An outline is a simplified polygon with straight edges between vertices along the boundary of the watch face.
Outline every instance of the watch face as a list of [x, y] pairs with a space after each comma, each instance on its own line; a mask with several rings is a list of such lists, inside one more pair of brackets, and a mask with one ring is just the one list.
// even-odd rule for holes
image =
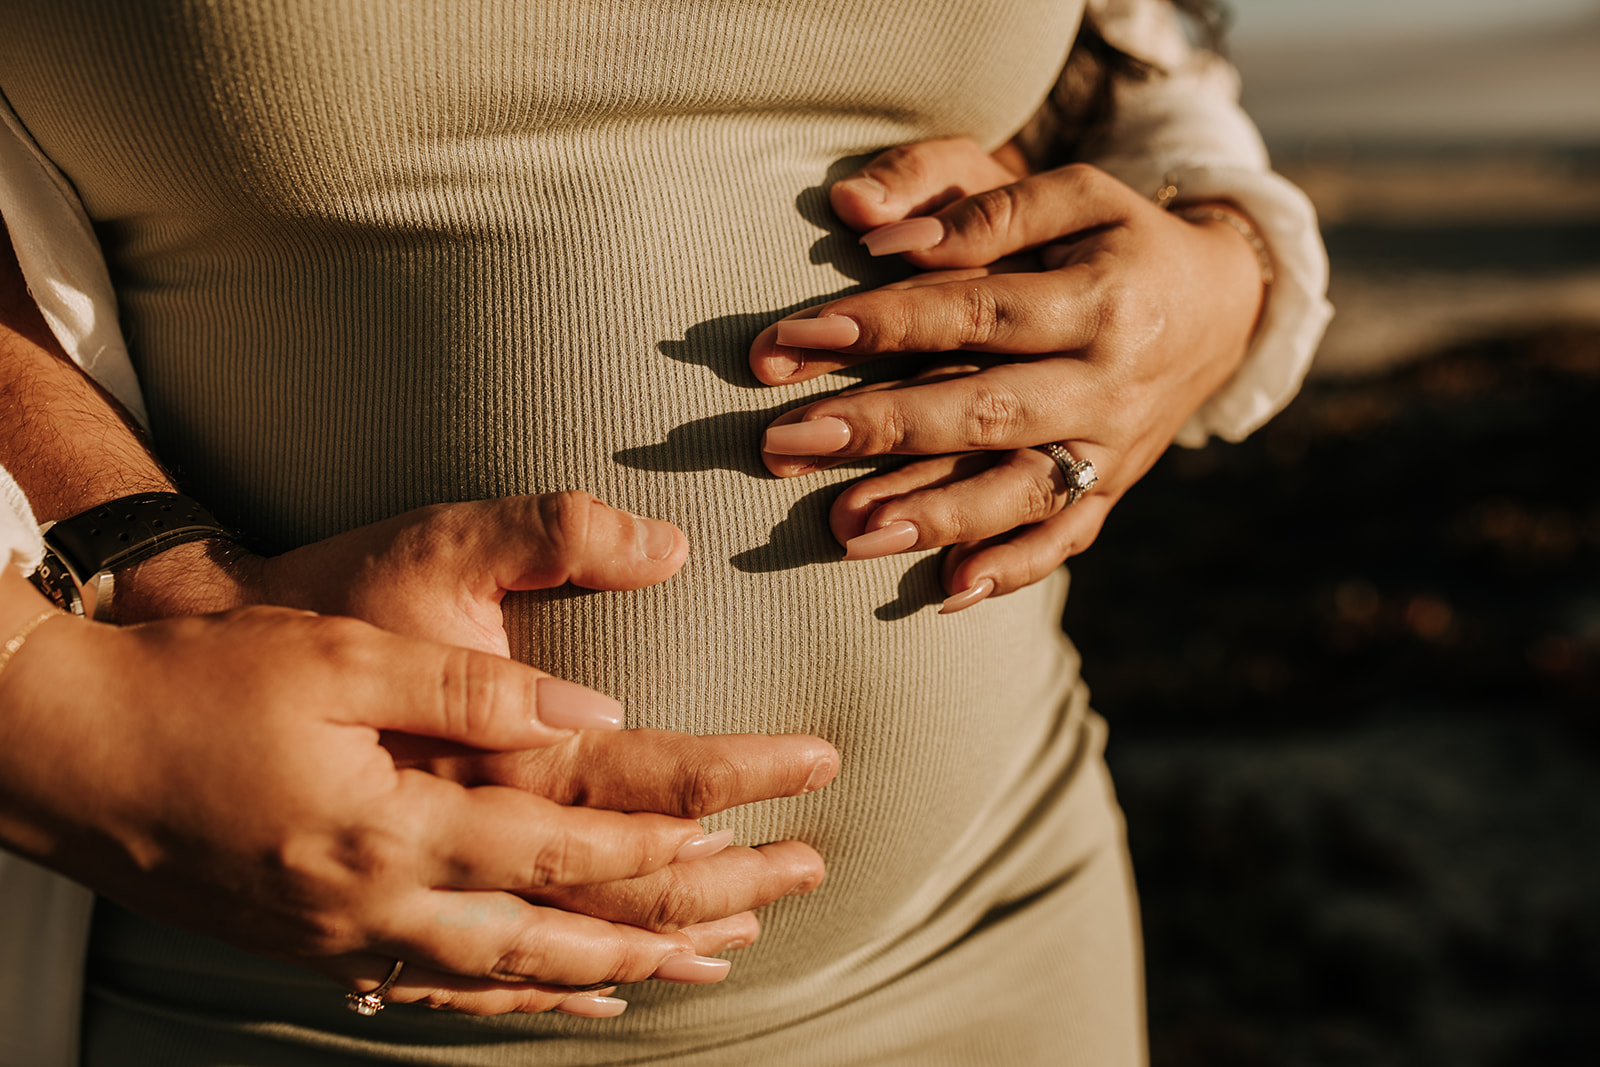
[[83, 614], [83, 601], [77, 584], [66, 567], [55, 554], [47, 548], [39, 567], [30, 578], [34, 585], [60, 610], [79, 615]]

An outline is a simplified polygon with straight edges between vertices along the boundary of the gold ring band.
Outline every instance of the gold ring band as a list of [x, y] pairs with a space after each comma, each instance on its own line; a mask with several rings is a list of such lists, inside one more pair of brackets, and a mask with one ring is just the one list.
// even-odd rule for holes
[[397, 960], [386, 979], [376, 989], [364, 994], [351, 992], [346, 994], [347, 1007], [352, 1011], [363, 1016], [373, 1016], [385, 1008], [384, 998], [398, 979], [404, 965], [404, 961]]

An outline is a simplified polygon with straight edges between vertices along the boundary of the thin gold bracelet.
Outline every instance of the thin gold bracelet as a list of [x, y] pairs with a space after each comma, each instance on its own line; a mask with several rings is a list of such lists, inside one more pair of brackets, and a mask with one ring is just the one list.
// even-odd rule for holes
[[1156, 207], [1165, 210], [1171, 208], [1179, 193], [1179, 188], [1176, 173], [1168, 172], [1162, 179], [1162, 185], [1150, 198]]
[[54, 608], [45, 610], [25, 623], [15, 635], [10, 638], [0, 650], [0, 672], [3, 672], [13, 657], [23, 646], [31, 634], [45, 622], [62, 613]]
[[1275, 269], [1266, 243], [1251, 223], [1238, 213], [1215, 207], [1175, 208], [1174, 214], [1190, 222], [1215, 221], [1221, 222], [1233, 228], [1248, 242], [1255, 254], [1260, 267], [1263, 284], [1269, 286], [1275, 282]]

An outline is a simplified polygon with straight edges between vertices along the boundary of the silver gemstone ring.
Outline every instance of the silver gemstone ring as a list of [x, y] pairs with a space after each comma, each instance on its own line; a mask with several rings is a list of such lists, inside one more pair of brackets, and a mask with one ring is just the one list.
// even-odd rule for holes
[[1085, 459], [1079, 460], [1063, 445], [1055, 443], [1032, 446], [1047, 455], [1054, 461], [1064, 477], [1067, 493], [1066, 507], [1075, 503], [1098, 483], [1098, 473], [1092, 461]]
[[388, 976], [379, 987], [365, 994], [355, 993], [346, 994], [347, 1007], [352, 1011], [363, 1016], [374, 1016], [385, 1008], [384, 998], [400, 976], [403, 966], [403, 961], [396, 961]]

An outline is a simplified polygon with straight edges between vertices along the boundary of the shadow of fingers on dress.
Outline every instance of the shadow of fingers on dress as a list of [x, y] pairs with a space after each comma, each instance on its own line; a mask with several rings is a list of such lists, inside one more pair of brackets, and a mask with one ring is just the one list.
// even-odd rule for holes
[[839, 487], [828, 485], [809, 492], [792, 504], [787, 515], [773, 526], [767, 542], [734, 555], [730, 561], [737, 570], [748, 573], [757, 573], [796, 568], [821, 563], [836, 563], [842, 561], [843, 549], [834, 539], [829, 531], [827, 515]]
[[673, 472], [724, 469], [763, 478], [772, 477], [760, 460], [760, 444], [765, 428], [786, 410], [812, 401], [791, 400], [762, 410], [726, 412], [691, 421], [670, 430], [664, 442], [620, 449], [611, 456], [620, 465], [638, 470]]
[[944, 596], [940, 583], [941, 553], [934, 553], [916, 561], [901, 577], [898, 586], [898, 596], [893, 600], [878, 607], [874, 612], [875, 617], [882, 621], [895, 621], [906, 618], [920, 610], [942, 601]]

